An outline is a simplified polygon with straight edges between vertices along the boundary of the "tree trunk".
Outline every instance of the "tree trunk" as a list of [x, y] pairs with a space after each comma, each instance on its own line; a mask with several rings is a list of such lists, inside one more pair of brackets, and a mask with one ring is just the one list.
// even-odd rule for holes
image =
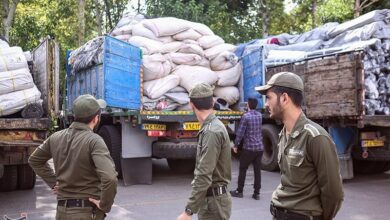
[[13, 1], [6, 0], [2, 0], [2, 7], [1, 11], [2, 23], [1, 27], [2, 29], [0, 34], [4, 35], [5, 38], [8, 42], [9, 40], [9, 34], [12, 26], [15, 13], [17, 5], [20, 1], [21, 0], [11, 0]]
[[312, 7], [311, 11], [312, 15], [312, 28], [314, 29], [316, 26], [316, 18], [317, 4], [317, 0], [312, 0]]
[[108, 29], [111, 30], [113, 27], [111, 16], [111, 14], [110, 10], [111, 6], [110, 6], [108, 1], [106, 0], [104, 0], [105, 6], [106, 15], [108, 20], [108, 27], [109, 25]]
[[98, 35], [101, 36], [102, 36], [102, 19], [101, 15], [100, 6], [99, 0], [95, 0], [96, 14], [96, 20]]
[[78, 38], [78, 42], [79, 46], [83, 45], [84, 44], [85, 34], [85, 0], [79, 0], [79, 25]]
[[354, 15], [355, 18], [360, 16], [360, 14], [363, 10], [364, 9], [377, 2], [379, 2], [379, 0], [363, 0], [363, 2], [360, 1], [362, 0], [355, 0]]
[[360, 0], [355, 0], [354, 14], [354, 18], [361, 16], [360, 15]]

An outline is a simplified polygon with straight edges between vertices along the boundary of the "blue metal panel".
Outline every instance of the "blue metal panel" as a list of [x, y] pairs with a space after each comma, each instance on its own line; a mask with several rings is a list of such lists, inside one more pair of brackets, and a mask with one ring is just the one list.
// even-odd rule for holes
[[262, 46], [253, 50], [247, 54], [242, 57], [243, 75], [243, 89], [244, 101], [247, 101], [249, 97], [257, 98], [258, 102], [258, 108], [263, 108], [263, 99], [261, 95], [255, 89], [255, 87], [263, 85], [264, 77], [263, 53]]
[[141, 105], [140, 71], [141, 59], [141, 50], [127, 43], [108, 36], [105, 37], [103, 53], [103, 64], [91, 67], [85, 70], [83, 70], [73, 75], [70, 74], [70, 68], [67, 68], [67, 88], [68, 110], [71, 110], [72, 103], [79, 95], [86, 94], [91, 94], [97, 98], [101, 98], [105, 100], [109, 107], [128, 109], [140, 109]]
[[355, 135], [357, 135], [354, 129], [350, 127], [349, 127], [330, 126], [329, 129], [329, 133], [333, 140], [335, 144], [337, 149], [337, 153], [340, 155], [348, 153], [347, 151], [349, 146], [350, 147], [354, 140]]

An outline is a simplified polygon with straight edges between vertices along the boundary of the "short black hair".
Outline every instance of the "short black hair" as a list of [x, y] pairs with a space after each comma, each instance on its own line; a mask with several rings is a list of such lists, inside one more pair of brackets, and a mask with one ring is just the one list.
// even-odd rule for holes
[[94, 115], [87, 117], [80, 118], [76, 117], [74, 119], [75, 122], [81, 122], [79, 123], [89, 124], [96, 116], [101, 114], [101, 110], [99, 108], [98, 113], [97, 111]]
[[251, 98], [253, 97], [249, 98], [248, 99], [248, 105], [250, 109], [256, 109], [258, 104], [258, 100], [255, 98]]
[[208, 110], [213, 108], [213, 98], [211, 95], [210, 97], [198, 98], [190, 98], [190, 100], [198, 110]]
[[303, 103], [303, 93], [302, 91], [286, 87], [278, 86], [274, 86], [269, 89], [270, 91], [275, 93], [279, 97], [284, 93], [286, 93], [291, 99], [294, 105], [298, 107], [302, 107]]

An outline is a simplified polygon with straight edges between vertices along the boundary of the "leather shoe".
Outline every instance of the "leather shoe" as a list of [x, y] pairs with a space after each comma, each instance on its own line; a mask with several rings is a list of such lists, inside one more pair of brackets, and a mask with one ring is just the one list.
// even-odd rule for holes
[[252, 198], [256, 200], [260, 200], [260, 195], [258, 194], [254, 194], [253, 193]]
[[244, 198], [243, 197], [243, 193], [238, 191], [239, 190], [231, 190], [230, 193], [232, 197]]

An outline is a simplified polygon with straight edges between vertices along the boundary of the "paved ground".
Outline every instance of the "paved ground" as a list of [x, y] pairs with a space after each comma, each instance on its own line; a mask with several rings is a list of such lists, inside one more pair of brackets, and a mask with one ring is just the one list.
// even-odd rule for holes
[[[188, 197], [190, 190], [191, 175], [178, 175], [171, 172], [168, 168], [165, 160], [156, 160], [153, 167], [154, 171], [152, 185], [140, 185], [128, 187], [119, 186], [115, 204], [107, 219], [112, 220], [122, 219], [147, 220], [155, 219], [164, 220], [176, 219], [177, 215], [183, 211], [186, 199]], [[344, 188], [346, 196], [341, 210], [336, 218], [338, 220], [361, 220], [390, 219], [389, 215], [390, 189], [390, 172], [385, 174], [366, 176], [358, 176], [352, 180], [344, 182]], [[0, 218], [5, 214], [14, 218], [19, 217], [21, 212], [27, 213], [29, 220], [54, 219], [56, 206], [55, 197], [44, 183], [39, 178], [34, 190], [7, 192], [9, 193], [0, 193]], [[233, 198], [233, 205], [232, 220], [272, 219], [269, 213], [269, 202], [272, 192], [280, 181], [278, 173], [262, 172], [262, 182], [261, 201], [256, 201], [251, 198], [253, 177], [253, 173], [250, 171], [247, 177], [247, 185], [244, 197], [243, 199]], [[233, 169], [233, 177], [232, 188], [236, 187], [236, 183], [238, 174], [238, 163], [234, 160]]]

